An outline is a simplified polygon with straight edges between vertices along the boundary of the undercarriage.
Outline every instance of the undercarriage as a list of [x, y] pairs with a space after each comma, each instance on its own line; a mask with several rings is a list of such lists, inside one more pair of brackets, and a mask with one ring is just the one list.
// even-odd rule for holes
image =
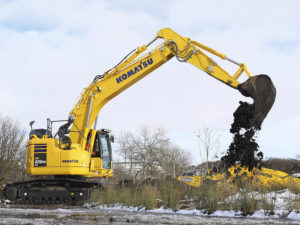
[[18, 204], [32, 204], [36, 205], [43, 204], [58, 204], [77, 205], [81, 205], [90, 198], [93, 191], [102, 187], [103, 186], [101, 183], [92, 181], [85, 181], [77, 179], [65, 178], [57, 178], [53, 179], [37, 179], [28, 181], [6, 184], [3, 188], [2, 192], [3, 198], [6, 202]]

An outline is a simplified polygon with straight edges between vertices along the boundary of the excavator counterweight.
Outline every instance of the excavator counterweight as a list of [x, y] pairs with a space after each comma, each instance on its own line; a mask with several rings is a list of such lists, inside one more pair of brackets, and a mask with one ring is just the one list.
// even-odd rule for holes
[[270, 77], [264, 74], [260, 74], [262, 75], [258, 75], [250, 77], [249, 79], [242, 83], [237, 87], [238, 89], [244, 96], [253, 98], [254, 102], [255, 111], [252, 120], [252, 126], [256, 129], [260, 129], [260, 126], [272, 107], [274, 103], [276, 95], [276, 90]]

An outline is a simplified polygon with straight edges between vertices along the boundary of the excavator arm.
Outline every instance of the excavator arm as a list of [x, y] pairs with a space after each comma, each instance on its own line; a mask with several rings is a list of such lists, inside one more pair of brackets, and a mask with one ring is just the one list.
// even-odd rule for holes
[[[69, 136], [72, 142], [81, 144], [85, 146], [87, 140], [86, 138], [93, 124], [96, 123], [98, 114], [102, 107], [110, 100], [120, 93], [128, 88], [165, 63], [175, 56], [181, 62], [187, 62], [197, 67], [213, 77], [233, 88], [239, 89], [243, 95], [252, 97], [254, 100], [256, 111], [253, 123], [258, 128], [274, 103], [276, 92], [273, 84], [269, 77], [265, 75], [261, 75], [252, 77], [244, 63], [238, 63], [224, 55], [202, 44], [180, 35], [169, 28], [166, 28], [159, 31], [155, 39], [148, 44], [140, 47], [136, 49], [123, 59], [118, 65], [107, 71], [102, 75], [97, 75], [91, 84], [85, 88], [78, 101], [70, 113], [70, 120], [72, 124], [71, 132]], [[238, 66], [237, 70], [232, 76], [222, 68], [207, 55], [202, 51], [206, 51], [221, 58], [221, 59], [230, 61]], [[153, 49], [145, 53], [149, 46], [157, 39], [162, 39], [165, 41]], [[244, 71], [250, 77], [246, 82], [242, 83], [238, 82], [238, 79]]]

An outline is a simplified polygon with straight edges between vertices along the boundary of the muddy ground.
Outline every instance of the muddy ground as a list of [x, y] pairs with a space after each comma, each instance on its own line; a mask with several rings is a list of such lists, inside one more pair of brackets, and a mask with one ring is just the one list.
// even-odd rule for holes
[[18, 206], [2, 205], [0, 208], [0, 224], [37, 225], [46, 225], [63, 224], [70, 225], [76, 224], [80, 225], [87, 224], [119, 224], [117, 225], [126, 224], [246, 224], [300, 224], [300, 221], [295, 221], [284, 219], [265, 219], [237, 218], [213, 217], [194, 215], [182, 215], [163, 213], [151, 213], [136, 211], [130, 211], [86, 208], [80, 207], [65, 207], [57, 208], [60, 206], [42, 206], [38, 207], [28, 206]]

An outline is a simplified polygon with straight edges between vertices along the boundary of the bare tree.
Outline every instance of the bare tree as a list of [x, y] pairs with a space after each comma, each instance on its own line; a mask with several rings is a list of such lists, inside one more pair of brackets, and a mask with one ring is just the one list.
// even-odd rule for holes
[[166, 135], [164, 129], [160, 128], [155, 129], [152, 131], [146, 126], [142, 126], [135, 135], [129, 132], [124, 132], [120, 135], [118, 139], [119, 145], [119, 152], [122, 159], [124, 161], [130, 165], [129, 169], [129, 173], [133, 173], [133, 165], [140, 165], [140, 168], [134, 170], [139, 174], [142, 179], [148, 176], [156, 176], [159, 174], [172, 175], [182, 168], [190, 162], [189, 158], [183, 150], [176, 146], [172, 144], [171, 140]]
[[12, 181], [13, 179], [17, 179], [23, 177], [24, 173], [25, 159], [25, 144], [24, 142], [25, 138], [25, 134], [24, 130], [20, 128], [19, 122], [15, 121], [9, 117], [5, 117], [0, 115], [0, 183], [4, 183], [8, 181]]
[[142, 173], [143, 177], [148, 176], [156, 176], [158, 173], [161, 158], [163, 155], [164, 151], [171, 143], [170, 139], [165, 136], [165, 131], [161, 128], [157, 128], [152, 133], [146, 125], [140, 128], [139, 136], [136, 136], [133, 142], [136, 147], [135, 161], [142, 162], [143, 168]]
[[196, 134], [197, 140], [198, 138], [198, 143], [200, 151], [200, 155], [202, 162], [206, 162], [206, 170], [208, 170], [208, 161], [216, 159], [217, 154], [218, 154], [220, 142], [220, 138], [221, 136], [219, 131], [211, 128], [206, 127], [198, 130]]
[[179, 175], [186, 170], [186, 168], [190, 166], [191, 159], [191, 155], [190, 153], [175, 145], [171, 145], [166, 149], [164, 150], [164, 154], [161, 158], [161, 159], [160, 163], [163, 169], [164, 174], [167, 175], [171, 176], [175, 178]]
[[124, 163], [126, 168], [127, 163], [129, 166], [129, 174], [132, 174], [133, 172], [133, 164], [135, 160], [134, 155], [135, 157], [136, 149], [134, 144], [133, 146], [133, 142], [134, 138], [132, 133], [128, 132], [123, 132], [119, 135], [118, 139], [119, 147], [118, 152]]

